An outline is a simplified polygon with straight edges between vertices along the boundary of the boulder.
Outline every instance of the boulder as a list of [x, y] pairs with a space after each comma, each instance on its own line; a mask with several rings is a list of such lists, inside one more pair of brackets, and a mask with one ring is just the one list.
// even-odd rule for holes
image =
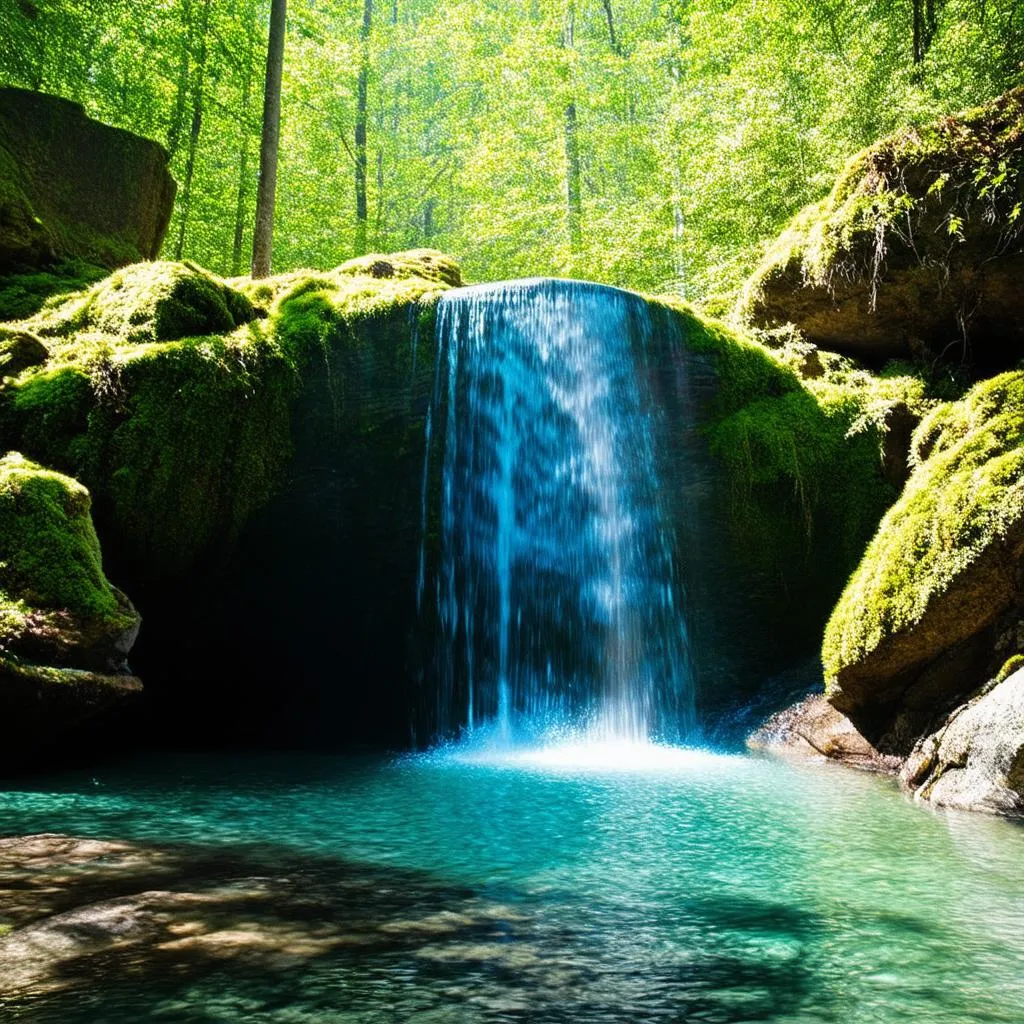
[[900, 759], [880, 753], [856, 728], [851, 721], [829, 704], [823, 694], [814, 694], [770, 717], [747, 740], [747, 747], [752, 750], [804, 757], [823, 757], [862, 769], [884, 772], [895, 772], [900, 766]]
[[1021, 211], [1021, 184], [1024, 179], [1024, 86], [1011, 91], [984, 106], [924, 126], [904, 129], [857, 154], [842, 172], [830, 196], [800, 212], [749, 281], [743, 299], [744, 314], [761, 327], [792, 323], [812, 342], [878, 363], [894, 357], [922, 356], [972, 360], [978, 369], [989, 373], [1012, 367], [1024, 354], [1024, 216]]
[[48, 350], [45, 345], [39, 338], [27, 331], [13, 330], [0, 327], [0, 377], [9, 376], [16, 376], [26, 369], [45, 363], [48, 357]]
[[183, 338], [228, 333], [255, 317], [254, 307], [247, 297], [211, 273], [187, 262], [156, 261], [139, 263], [120, 269], [81, 294], [42, 312], [28, 321], [42, 336], [65, 336], [85, 330], [115, 336], [119, 343], [170, 341]]
[[1024, 372], [1014, 371], [976, 385], [961, 401], [942, 405], [926, 416], [914, 434], [912, 460], [916, 466], [898, 502], [889, 510], [833, 612], [825, 632], [823, 651], [828, 700], [883, 752], [905, 756], [939, 715], [960, 703], [992, 675], [996, 636], [1024, 599]]
[[981, 695], [955, 710], [938, 730], [918, 743], [901, 771], [901, 783], [919, 799], [939, 806], [1024, 816], [1024, 671], [1018, 670], [1006, 679], [983, 691]]
[[137, 635], [141, 619], [126, 597], [110, 585], [102, 571], [99, 544], [91, 521], [89, 492], [74, 480], [38, 466], [14, 452], [0, 458], [0, 719], [18, 725], [4, 736], [3, 757], [79, 728], [84, 720], [142, 687], [129, 673], [126, 657]]
[[41, 267], [74, 257], [110, 269], [158, 255], [172, 212], [176, 185], [167, 168], [168, 154], [159, 144], [89, 119], [80, 105], [59, 98], [21, 89], [5, 88], [0, 89], [0, 272]]

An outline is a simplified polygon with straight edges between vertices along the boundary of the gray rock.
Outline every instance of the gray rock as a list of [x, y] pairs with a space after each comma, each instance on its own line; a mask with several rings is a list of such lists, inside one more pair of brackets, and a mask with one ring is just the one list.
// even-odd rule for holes
[[1004, 681], [996, 684], [968, 703], [956, 709], [936, 732], [922, 739], [915, 747], [900, 773], [901, 784], [918, 799], [942, 807], [975, 810], [1004, 815], [1024, 815], [1024, 670], [1019, 670]]

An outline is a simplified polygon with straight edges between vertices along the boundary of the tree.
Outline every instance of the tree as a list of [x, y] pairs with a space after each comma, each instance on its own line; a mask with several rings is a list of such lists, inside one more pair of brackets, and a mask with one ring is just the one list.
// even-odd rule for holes
[[253, 242], [252, 278], [261, 278], [270, 275], [271, 265], [281, 113], [281, 93], [286, 23], [286, 0], [271, 0], [271, 11], [265, 84], [265, 93], [260, 155], [260, 172]]
[[368, 93], [370, 70], [370, 57], [369, 46], [372, 27], [373, 0], [364, 0], [362, 22], [360, 30], [360, 62], [357, 83], [357, 100], [354, 137], [355, 187], [355, 202], [356, 224], [355, 249], [357, 256], [367, 252], [367, 226], [368, 214], [367, 191], [367, 149]]

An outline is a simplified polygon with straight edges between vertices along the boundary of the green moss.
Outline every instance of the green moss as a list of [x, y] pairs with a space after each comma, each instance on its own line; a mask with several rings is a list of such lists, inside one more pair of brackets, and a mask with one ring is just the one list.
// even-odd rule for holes
[[1024, 666], [1024, 655], [1016, 654], [1006, 660], [999, 670], [996, 676], [996, 682], [1002, 682], [1004, 681]]
[[1024, 514], [1024, 372], [1010, 372], [977, 385], [963, 400], [935, 408], [916, 430], [913, 446], [917, 465], [900, 499], [887, 514], [837, 605], [827, 627], [822, 653], [827, 677], [833, 681], [844, 668], [857, 663], [889, 637], [915, 629], [933, 600], [946, 592], [954, 581], [979, 561], [980, 556], [1017, 526]]
[[27, 322], [41, 336], [62, 337], [88, 332], [114, 336], [122, 342], [163, 341], [198, 335], [226, 333], [254, 318], [254, 310], [247, 298], [213, 275], [191, 264], [159, 261], [132, 265], [115, 272], [87, 291], [55, 308], [46, 309]]
[[7, 595], [16, 595], [36, 607], [64, 608], [75, 614], [97, 615], [115, 611], [117, 601], [103, 575], [98, 541], [90, 517], [90, 495], [81, 484], [56, 472], [45, 470], [16, 453], [9, 453], [0, 460], [0, 547], [3, 557], [0, 580]]
[[458, 287], [463, 284], [460, 267], [457, 262], [439, 251], [430, 249], [416, 249], [389, 255], [373, 254], [355, 258], [337, 267], [335, 273], [339, 275], [366, 276], [378, 279], [402, 278], [418, 278], [436, 285]]
[[47, 305], [59, 304], [72, 294], [85, 290], [108, 274], [107, 270], [82, 261], [65, 261], [49, 269], [0, 277], [0, 322], [25, 320], [35, 315]]
[[[752, 337], [700, 317], [682, 303], [657, 300], [678, 315], [687, 347], [713, 357], [719, 382], [706, 429], [712, 452], [726, 469], [731, 491], [730, 513], [739, 548], [758, 566], [789, 574], [810, 564], [832, 582], [836, 592], [856, 563], [884, 511], [896, 496], [896, 489], [882, 477], [882, 459], [890, 411], [903, 404], [920, 413], [930, 405], [922, 379], [909, 372], [885, 376], [873, 375], [842, 356], [818, 352], [795, 338], [772, 350]], [[798, 373], [810, 349], [816, 353], [818, 377], [803, 379]]]
[[[132, 561], [154, 573], [180, 573], [216, 540], [231, 540], [272, 493], [292, 450], [290, 405], [304, 387], [304, 374], [327, 364], [328, 377], [336, 376], [340, 405], [345, 382], [375, 358], [374, 345], [399, 349], [378, 337], [386, 324], [408, 340], [411, 313], [432, 316], [431, 297], [447, 286], [413, 275], [376, 278], [345, 270], [294, 273], [233, 289], [193, 266], [156, 263], [120, 270], [88, 292], [41, 313], [31, 327], [49, 336], [50, 359], [46, 366], [22, 373], [0, 393], [0, 427], [34, 457], [81, 479], [92, 491], [101, 523], [118, 534], [120, 547]], [[240, 291], [260, 288], [271, 316], [234, 328], [239, 312], [228, 307], [233, 295], [251, 316], [252, 307]], [[218, 332], [164, 341], [154, 340], [183, 329], [197, 310]]]
[[1016, 88], [985, 105], [921, 127], [906, 128], [855, 155], [842, 171], [829, 197], [799, 212], [747, 283], [741, 305], [748, 315], [756, 308], [767, 280], [788, 274], [794, 282], [829, 287], [835, 279], [878, 281], [884, 267], [901, 263], [925, 265], [952, 259], [961, 248], [979, 260], [1019, 251], [1024, 237], [1021, 190], [1024, 183], [1024, 89]]

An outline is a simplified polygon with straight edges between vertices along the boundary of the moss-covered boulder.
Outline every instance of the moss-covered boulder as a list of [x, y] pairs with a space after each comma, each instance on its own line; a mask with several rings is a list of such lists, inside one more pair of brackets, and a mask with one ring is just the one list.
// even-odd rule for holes
[[[224, 282], [190, 265], [155, 263], [124, 268], [93, 287], [53, 303], [11, 330], [30, 330], [48, 349], [47, 362], [8, 376], [0, 388], [0, 429], [30, 457], [81, 480], [92, 492], [96, 523], [114, 574], [132, 594], [149, 623], [133, 658], [156, 706], [194, 732], [194, 701], [203, 701], [203, 723], [243, 736], [247, 722], [272, 720], [286, 733], [285, 716], [321, 723], [332, 738], [376, 720], [389, 743], [403, 713], [394, 692], [406, 684], [419, 535], [425, 412], [433, 386], [433, 302], [458, 269], [441, 254], [425, 251], [388, 257], [395, 273], [382, 276], [361, 263], [327, 271], [297, 271], [266, 280]], [[321, 716], [311, 709], [317, 700], [337, 703]], [[358, 717], [352, 709], [362, 699], [375, 709]]]
[[456, 261], [438, 250], [418, 249], [390, 255], [372, 254], [352, 259], [337, 268], [339, 274], [355, 276], [367, 276], [378, 279], [398, 278], [403, 279], [414, 277], [451, 287], [459, 287], [463, 284], [460, 267]]
[[[669, 454], [660, 472], [675, 524], [693, 666], [702, 710], [734, 740], [756, 712], [750, 711], [767, 676], [787, 672], [800, 662], [810, 665], [829, 612], [883, 515], [899, 492], [888, 466], [900, 409], [922, 416], [933, 403], [931, 383], [911, 366], [895, 366], [878, 376], [839, 354], [820, 351], [788, 332], [785, 336], [755, 336], [701, 316], [681, 303], [662, 300], [653, 302], [654, 404], [663, 411], [667, 438], [657, 446]], [[796, 685], [779, 698], [802, 690]]]
[[46, 470], [13, 452], [0, 459], [0, 716], [8, 726], [0, 761], [38, 745], [51, 744], [97, 713], [141, 689], [138, 680], [129, 675], [126, 658], [139, 630], [139, 617], [125, 596], [107, 581], [102, 568], [99, 545], [90, 515], [90, 495], [82, 485], [64, 475]]
[[115, 338], [119, 344], [176, 340], [187, 337], [226, 334], [253, 319], [257, 313], [248, 298], [215, 276], [190, 263], [157, 261], [131, 265], [116, 272], [85, 291], [39, 313], [28, 321], [41, 336], [60, 337], [85, 334], [99, 334]]
[[19, 89], [0, 88], [0, 271], [29, 270], [73, 258], [108, 268], [157, 257], [172, 212], [175, 184], [168, 171], [166, 151], [158, 144], [89, 119], [80, 105], [55, 97]]
[[995, 645], [993, 633], [1024, 597], [1024, 372], [1016, 370], [977, 385], [963, 400], [939, 406], [925, 418], [914, 435], [916, 468], [898, 502], [887, 514], [834, 611], [825, 633], [823, 655], [829, 700], [886, 751], [905, 754], [934, 718], [983, 683]]
[[41, 365], [47, 360], [49, 353], [47, 347], [38, 337], [27, 331], [11, 329], [0, 326], [0, 377], [7, 376], [14, 377], [30, 367]]
[[126, 658], [138, 630], [139, 618], [125, 596], [110, 585], [103, 573], [99, 544], [90, 515], [90, 494], [81, 484], [56, 472], [46, 470], [17, 453], [9, 453], [0, 460], [0, 638], [0, 648], [6, 656], [24, 657], [50, 665], [123, 672]]
[[760, 326], [794, 323], [811, 341], [879, 363], [889, 358], [924, 354], [973, 363], [982, 371], [1008, 369], [1024, 354], [1024, 192], [1024, 86], [1007, 93], [987, 105], [924, 126], [905, 129], [856, 155], [842, 173], [829, 197], [799, 213], [747, 285], [743, 302], [745, 314]]

